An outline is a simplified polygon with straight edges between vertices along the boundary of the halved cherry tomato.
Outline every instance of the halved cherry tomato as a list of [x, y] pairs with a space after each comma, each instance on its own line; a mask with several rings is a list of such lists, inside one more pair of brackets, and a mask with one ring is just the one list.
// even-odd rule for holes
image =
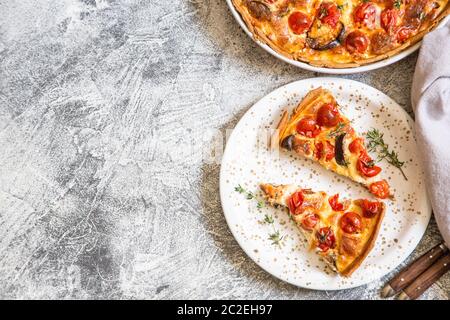
[[329, 25], [334, 28], [337, 24], [341, 15], [339, 10], [336, 4], [332, 2], [323, 2], [319, 7], [317, 16], [320, 21], [324, 23]]
[[364, 151], [364, 146], [362, 140], [362, 138], [355, 138], [349, 145], [349, 150], [351, 153], [358, 154], [362, 151]]
[[362, 220], [359, 214], [358, 214], [354, 212], [346, 212], [342, 217], [340, 221], [340, 225], [342, 230], [347, 233], [355, 233], [361, 231], [362, 227]]
[[362, 152], [359, 157], [357, 163], [357, 168], [359, 172], [363, 175], [367, 177], [373, 177], [380, 173], [381, 172], [381, 168], [373, 164], [373, 160], [368, 155], [366, 152]]
[[317, 160], [321, 159], [323, 155], [323, 143], [321, 142], [317, 142], [315, 145], [314, 155]]
[[316, 143], [315, 146], [314, 155], [317, 160], [320, 160], [325, 154], [325, 161], [329, 161], [335, 157], [335, 149], [333, 145], [330, 142], [326, 141], [325, 144], [321, 142]]
[[333, 127], [337, 125], [340, 120], [338, 108], [333, 104], [329, 103], [321, 106], [317, 112], [317, 114], [316, 121], [319, 126], [329, 127]]
[[403, 26], [398, 29], [397, 32], [396, 38], [399, 43], [402, 43], [408, 39], [414, 33], [414, 29], [410, 28], [412, 27]]
[[335, 156], [335, 148], [330, 142], [326, 141], [324, 148], [325, 160], [328, 161], [332, 160]]
[[316, 136], [320, 133], [320, 127], [319, 127], [314, 119], [307, 117], [302, 119], [297, 123], [296, 130], [298, 133], [310, 138], [314, 138]]
[[301, 213], [296, 209], [299, 207], [303, 204], [303, 201], [304, 199], [302, 191], [297, 191], [291, 195], [288, 201], [288, 206], [291, 214], [295, 215]]
[[301, 34], [303, 33], [310, 28], [312, 22], [309, 16], [300, 11], [296, 11], [289, 16], [288, 21], [289, 26], [294, 33], [297, 34]]
[[369, 45], [369, 39], [367, 35], [361, 31], [359, 30], [355, 30], [347, 35], [344, 44], [347, 50], [351, 53], [364, 53], [367, 49]]
[[354, 20], [356, 23], [360, 23], [372, 29], [375, 25], [376, 12], [376, 8], [374, 4], [370, 2], [365, 2], [367, 3], [362, 3], [356, 7], [356, 8], [353, 15]]
[[372, 183], [369, 187], [369, 191], [377, 197], [381, 199], [385, 199], [389, 197], [390, 195], [389, 186], [386, 180], [383, 180]]
[[317, 214], [311, 213], [304, 217], [301, 223], [303, 228], [307, 230], [311, 230], [315, 227], [318, 222], [320, 218]]
[[317, 233], [316, 234], [316, 238], [317, 238], [319, 242], [318, 247], [324, 252], [325, 252], [329, 249], [334, 247], [335, 245], [335, 241], [336, 241], [334, 233], [331, 227], [324, 227], [320, 229], [319, 229]]
[[391, 9], [387, 8], [382, 11], [380, 17], [380, 22], [382, 27], [389, 33], [396, 25], [398, 17], [398, 10], [394, 9]]
[[339, 203], [339, 194], [335, 194], [334, 196], [330, 197], [328, 201], [330, 205], [334, 211], [342, 211], [346, 209], [344, 204], [343, 203]]
[[372, 218], [377, 215], [380, 211], [381, 207], [381, 203], [377, 201], [370, 201], [366, 199], [364, 199], [361, 204], [361, 206], [363, 210], [363, 216], [367, 218]]

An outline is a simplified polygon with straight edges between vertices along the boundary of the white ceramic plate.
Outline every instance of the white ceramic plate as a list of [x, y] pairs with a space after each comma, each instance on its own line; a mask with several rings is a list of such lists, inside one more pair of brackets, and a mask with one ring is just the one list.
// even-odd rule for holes
[[[246, 254], [265, 270], [278, 278], [298, 286], [322, 290], [335, 290], [360, 286], [379, 278], [393, 270], [413, 251], [426, 230], [431, 214], [431, 210], [424, 184], [424, 175], [419, 163], [412, 119], [398, 104], [381, 92], [367, 85], [354, 81], [335, 78], [314, 78], [299, 81], [283, 86], [266, 96], [249, 109], [236, 126], [228, 140], [222, 161], [220, 176], [220, 195], [225, 217], [232, 233]], [[350, 278], [341, 277], [330, 271], [314, 252], [308, 252], [304, 246], [304, 239], [284, 210], [266, 206], [257, 209], [257, 200], [247, 200], [245, 196], [235, 191], [235, 187], [239, 185], [256, 194], [260, 193], [258, 187], [260, 183], [288, 184], [293, 183], [303, 187], [332, 194], [339, 192], [341, 197], [358, 198], [371, 198], [370, 194], [361, 186], [326, 170], [314, 162], [283, 151], [278, 156], [267, 149], [266, 129], [274, 129], [280, 119], [281, 111], [287, 109], [291, 111], [308, 91], [319, 86], [329, 89], [335, 96], [343, 111], [353, 123], [356, 130], [361, 133], [375, 127], [384, 133], [384, 138], [391, 148], [398, 152], [400, 160], [406, 161], [404, 168], [408, 181], [403, 178], [399, 170], [383, 161], [383, 177], [388, 178], [397, 201], [386, 201], [387, 211], [375, 246], [361, 266]], [[268, 237], [275, 229], [285, 236], [280, 247], [272, 244]], [[273, 215], [275, 222], [273, 226], [261, 222], [266, 214]]]
[[[421, 41], [393, 56], [386, 59], [358, 67], [350, 68], [341, 68], [337, 69], [312, 66], [310, 64], [290, 59], [273, 50], [271, 47], [264, 43], [256, 40], [248, 29], [245, 23], [239, 13], [234, 6], [231, 0], [226, 0], [233, 15], [236, 20], [246, 33], [250, 37], [262, 48], [274, 56], [288, 63], [306, 70], [330, 74], [348, 74], [364, 72], [384, 67], [396, 62], [408, 56], [420, 48]], [[443, 26], [449, 18], [447, 17], [442, 21], [438, 27]]]

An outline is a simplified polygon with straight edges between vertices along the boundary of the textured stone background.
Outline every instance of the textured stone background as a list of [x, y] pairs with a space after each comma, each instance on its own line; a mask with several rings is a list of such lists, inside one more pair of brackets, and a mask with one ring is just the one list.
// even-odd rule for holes
[[[337, 292], [322, 292], [300, 289], [277, 280], [249, 260], [233, 238], [226, 225], [219, 202], [218, 189], [219, 165], [202, 162], [201, 150], [212, 142], [204, 135], [207, 130], [232, 128], [245, 111], [257, 100], [277, 87], [298, 79], [318, 76], [279, 61], [255, 45], [236, 24], [223, 0], [177, 0], [173, 1], [95, 0], [28, 1], [0, 0], [0, 298], [149, 298], [213, 298], [376, 299], [383, 283], [394, 274], [363, 287]], [[416, 55], [381, 70], [346, 77], [364, 82], [380, 89], [410, 111], [409, 93]], [[449, 299], [450, 275], [445, 275], [423, 298]], [[433, 221], [413, 257], [441, 241]]]

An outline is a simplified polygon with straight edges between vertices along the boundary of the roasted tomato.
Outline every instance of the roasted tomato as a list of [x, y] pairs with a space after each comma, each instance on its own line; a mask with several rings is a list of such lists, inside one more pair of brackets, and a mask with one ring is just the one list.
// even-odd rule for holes
[[348, 205], [347, 203], [340, 203], [339, 200], [339, 194], [335, 194], [335, 195], [329, 198], [328, 201], [330, 205], [334, 211], [343, 211], [347, 209]]
[[295, 214], [300, 214], [299, 210], [297, 210], [303, 203], [304, 198], [303, 195], [302, 191], [297, 191], [291, 195], [288, 201], [288, 206], [291, 214], [297, 215]]
[[354, 154], [358, 154], [363, 151], [364, 151], [364, 147], [363, 143], [362, 138], [355, 138], [349, 145], [349, 151]]
[[324, 2], [319, 6], [318, 11], [317, 18], [323, 23], [327, 24], [334, 28], [337, 24], [339, 20], [340, 16], [340, 12], [336, 4], [332, 2]]
[[357, 168], [360, 173], [364, 176], [369, 177], [373, 177], [377, 175], [381, 172], [381, 168], [373, 164], [373, 160], [368, 155], [366, 152], [362, 152], [359, 157], [357, 163]]
[[347, 35], [347, 36], [344, 44], [347, 50], [351, 53], [364, 53], [367, 49], [369, 45], [369, 39], [367, 35], [361, 31], [357, 30], [356, 30]]
[[319, 142], [315, 144], [315, 148], [314, 155], [317, 160], [320, 160], [324, 155], [326, 161], [329, 161], [333, 159], [335, 155], [335, 151], [334, 147], [330, 142], [326, 141], [325, 144], [323, 142]]
[[329, 127], [333, 127], [337, 125], [340, 121], [339, 112], [337, 108], [334, 104], [329, 103], [321, 106], [317, 112], [317, 114], [316, 121], [319, 126]]
[[320, 219], [320, 218], [317, 214], [311, 213], [310, 213], [303, 218], [301, 222], [302, 227], [307, 230], [313, 230], [313, 229], [316, 225]]
[[398, 10], [394, 9], [384, 9], [381, 13], [380, 17], [380, 21], [381, 25], [388, 33], [392, 31], [395, 26], [396, 26], [398, 17]]
[[312, 22], [309, 16], [300, 11], [296, 11], [289, 16], [288, 21], [289, 26], [292, 31], [296, 34], [301, 34], [308, 30], [310, 27]]
[[328, 161], [332, 160], [335, 156], [335, 149], [333, 145], [330, 142], [326, 141], [324, 148], [325, 160]]
[[321, 159], [323, 155], [323, 143], [321, 142], [317, 142], [315, 145], [314, 155], [317, 160]]
[[298, 122], [298, 123], [296, 127], [296, 131], [300, 134], [310, 138], [313, 138], [317, 136], [320, 132], [320, 128], [317, 124], [315, 119], [307, 117], [302, 119]]
[[341, 218], [340, 222], [340, 226], [343, 231], [350, 234], [360, 232], [362, 229], [362, 220], [359, 214], [358, 214], [354, 212], [346, 212]]
[[334, 248], [336, 240], [335, 237], [333, 230], [329, 227], [324, 227], [320, 229], [319, 229], [316, 234], [316, 238], [317, 238], [319, 243], [318, 246], [323, 252], [325, 252], [331, 248]]
[[386, 180], [382, 180], [380, 181], [379, 181], [372, 183], [369, 187], [370, 192], [380, 199], [385, 199], [389, 197], [390, 195], [389, 186]]
[[362, 199], [361, 205], [363, 212], [363, 216], [367, 218], [372, 218], [376, 216], [380, 211], [382, 207], [381, 203], [377, 201], [370, 201], [366, 199], [364, 199], [363, 201]]
[[370, 2], [365, 2], [357, 6], [353, 14], [354, 21], [357, 23], [360, 23], [372, 29], [375, 25], [376, 12], [376, 8], [374, 4]]
[[407, 26], [403, 26], [397, 29], [396, 38], [399, 43], [403, 43], [404, 42], [412, 36], [415, 31], [413, 28]]

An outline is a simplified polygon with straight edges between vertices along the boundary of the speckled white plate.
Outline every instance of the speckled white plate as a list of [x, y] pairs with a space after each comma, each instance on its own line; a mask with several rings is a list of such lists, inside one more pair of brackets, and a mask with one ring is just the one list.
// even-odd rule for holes
[[[223, 157], [220, 176], [220, 195], [225, 217], [234, 236], [246, 254], [265, 270], [278, 278], [301, 287], [323, 290], [334, 290], [355, 287], [368, 283], [388, 273], [401, 263], [415, 248], [425, 231], [431, 215], [431, 210], [423, 181], [423, 172], [419, 164], [412, 119], [398, 104], [381, 92], [367, 85], [354, 81], [335, 78], [314, 78], [299, 81], [283, 86], [263, 98], [247, 111], [229, 137]], [[370, 198], [370, 194], [361, 186], [324, 169], [320, 165], [287, 152], [281, 151], [278, 157], [267, 149], [266, 130], [275, 128], [280, 118], [281, 111], [287, 109], [291, 111], [308, 91], [319, 86], [326, 88], [332, 91], [345, 114], [352, 120], [357, 131], [361, 133], [373, 127], [382, 131], [386, 142], [399, 153], [399, 159], [406, 162], [404, 169], [409, 181], [404, 179], [398, 169], [383, 161], [384, 176], [388, 178], [397, 201], [386, 201], [387, 210], [376, 245], [358, 270], [349, 278], [341, 277], [330, 271], [314, 252], [308, 252], [304, 245], [304, 239], [284, 210], [266, 206], [257, 209], [257, 200], [247, 200], [245, 196], [235, 191], [235, 187], [239, 184], [247, 190], [260, 195], [258, 185], [263, 182], [278, 184], [292, 183], [315, 190], [322, 190], [333, 194], [339, 192], [341, 197], [360, 198]], [[276, 229], [284, 236], [281, 246], [273, 245], [267, 237]], [[273, 215], [275, 221], [273, 225], [263, 223], [265, 213]]]
[[[233, 4], [231, 0], [226, 0], [229, 7], [235, 19], [249, 37], [251, 38], [263, 49], [279, 59], [284, 61], [290, 64], [306, 70], [331, 74], [348, 74], [364, 72], [384, 67], [394, 63], [408, 56], [416, 51], [420, 48], [422, 41], [420, 41], [393, 56], [386, 59], [362, 66], [351, 68], [330, 68], [313, 66], [307, 63], [287, 58], [274, 50], [271, 47], [255, 38], [246, 25], [241, 16]], [[439, 27], [443, 26], [450, 17], [442, 19], [444, 20], [437, 26]]]

